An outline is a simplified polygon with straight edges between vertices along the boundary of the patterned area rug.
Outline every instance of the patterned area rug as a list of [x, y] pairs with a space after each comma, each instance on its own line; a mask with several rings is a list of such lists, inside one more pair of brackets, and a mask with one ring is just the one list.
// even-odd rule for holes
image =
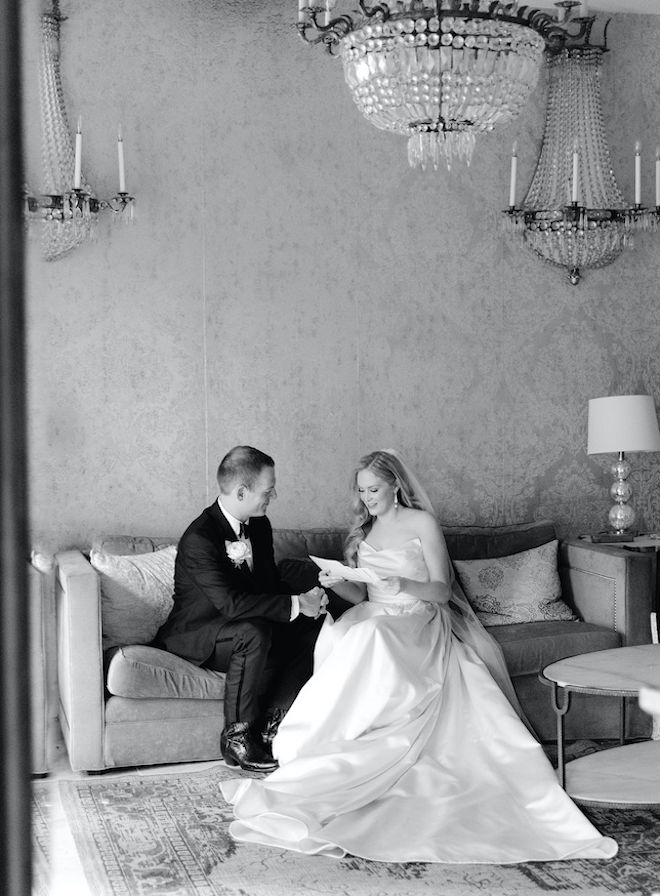
[[[619, 842], [619, 855], [610, 860], [552, 862], [507, 866], [480, 865], [392, 864], [349, 858], [343, 860], [298, 856], [293, 853], [233, 842], [227, 831], [232, 812], [220, 795], [219, 782], [237, 774], [220, 765], [211, 769], [176, 774], [98, 778], [59, 782], [60, 795], [91, 891], [96, 896], [366, 896], [526, 896], [580, 892], [584, 896], [619, 894], [646, 896], [660, 895], [660, 811], [585, 809], [598, 830]], [[46, 784], [35, 784], [35, 894], [46, 893], [43, 874], [47, 866], [48, 789]]]

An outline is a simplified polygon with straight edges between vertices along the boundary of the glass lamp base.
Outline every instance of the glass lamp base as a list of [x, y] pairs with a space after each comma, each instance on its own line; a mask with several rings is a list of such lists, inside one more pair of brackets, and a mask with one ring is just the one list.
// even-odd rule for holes
[[633, 507], [628, 504], [622, 503], [613, 505], [609, 512], [608, 518], [612, 528], [617, 534], [621, 534], [632, 527], [636, 518], [636, 513]]
[[608, 519], [613, 530], [619, 535], [631, 528], [636, 518], [636, 513], [633, 507], [627, 503], [632, 495], [632, 489], [628, 480], [631, 470], [629, 463], [621, 452], [617, 461], [611, 467], [611, 472], [615, 480], [610, 488], [610, 496], [616, 502], [609, 511]]

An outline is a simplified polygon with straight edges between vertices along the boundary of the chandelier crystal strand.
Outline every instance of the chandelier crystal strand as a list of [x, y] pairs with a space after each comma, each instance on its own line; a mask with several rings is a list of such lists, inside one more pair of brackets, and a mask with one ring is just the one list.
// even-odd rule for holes
[[[47, 208], [42, 225], [42, 250], [46, 260], [53, 260], [67, 253], [78, 246], [90, 236], [92, 224], [90, 213], [68, 199], [74, 175], [74, 150], [67, 118], [60, 73], [60, 17], [56, 8], [54, 12], [43, 14], [41, 20], [40, 100], [42, 124], [42, 159], [45, 191], [47, 195], [53, 197], [53, 211], [49, 216]], [[55, 205], [55, 196], [64, 197], [60, 207]], [[83, 180], [82, 185], [85, 192], [91, 195], [91, 190]]]
[[387, 0], [371, 7], [359, 0], [361, 15], [339, 15], [328, 22], [330, 4], [299, 5], [298, 32], [307, 43], [322, 43], [331, 54], [341, 56], [345, 80], [360, 111], [375, 127], [407, 136], [410, 166], [437, 168], [443, 159], [449, 168], [455, 159], [469, 164], [478, 134], [487, 132], [517, 116], [536, 86], [546, 40], [558, 40], [564, 31], [549, 13], [510, 1], [476, 0]]

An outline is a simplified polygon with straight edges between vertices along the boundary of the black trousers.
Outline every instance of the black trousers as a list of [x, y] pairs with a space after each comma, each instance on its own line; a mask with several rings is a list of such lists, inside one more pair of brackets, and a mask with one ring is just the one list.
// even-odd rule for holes
[[313, 650], [323, 619], [315, 620], [301, 615], [291, 623], [273, 623], [258, 619], [227, 622], [218, 632], [213, 654], [203, 665], [207, 668], [226, 673], [224, 705], [225, 721], [226, 726], [239, 722], [258, 724], [273, 709], [288, 710], [302, 686], [312, 674]]

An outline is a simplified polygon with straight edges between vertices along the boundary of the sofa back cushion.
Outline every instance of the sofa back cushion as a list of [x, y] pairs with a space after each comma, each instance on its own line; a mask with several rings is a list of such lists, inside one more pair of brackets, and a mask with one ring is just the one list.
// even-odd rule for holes
[[308, 528], [292, 529], [282, 528], [273, 530], [274, 553], [276, 562], [286, 559], [308, 559], [310, 554], [331, 559], [343, 560], [343, 548], [347, 530], [339, 528]]
[[487, 527], [475, 526], [443, 527], [449, 554], [452, 560], [463, 560], [486, 559], [506, 556], [540, 546], [556, 539], [556, 532], [553, 522], [546, 520], [504, 526]]

